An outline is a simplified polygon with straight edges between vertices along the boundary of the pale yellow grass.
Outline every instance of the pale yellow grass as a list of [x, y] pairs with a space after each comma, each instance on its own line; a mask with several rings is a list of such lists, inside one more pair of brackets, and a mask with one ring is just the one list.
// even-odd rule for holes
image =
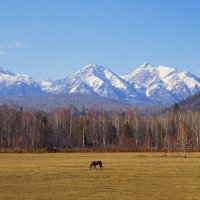
[[[165, 157], [160, 153], [70, 153], [40, 154], [7, 154], [2, 153], [0, 156], [0, 200], [56, 200], [91, 199], [95, 200], [102, 199], [126, 200], [131, 199], [173, 199], [178, 200], [189, 199], [193, 200], [200, 199], [200, 154], [196, 153], [188, 154], [189, 158], [173, 157]], [[104, 165], [104, 170], [89, 170], [89, 163], [94, 160], [102, 160]]]

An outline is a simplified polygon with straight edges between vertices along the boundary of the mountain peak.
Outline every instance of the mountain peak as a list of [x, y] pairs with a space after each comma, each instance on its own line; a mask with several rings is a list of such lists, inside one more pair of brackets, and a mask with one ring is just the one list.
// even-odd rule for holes
[[155, 66], [148, 62], [144, 62], [139, 68], [144, 68], [142, 69], [151, 68], [155, 68]]
[[143, 72], [148, 72], [150, 73], [156, 69], [156, 67], [148, 62], [146, 62], [141, 65], [135, 70], [129, 74], [127, 75], [122, 76], [122, 78], [124, 78], [126, 80], [131, 81], [132, 77], [134, 77], [138, 74], [142, 73]]
[[139, 94], [133, 85], [123, 79], [107, 68], [103, 66], [95, 64], [89, 64], [84, 67], [71, 75], [67, 76], [65, 79], [61, 80], [52, 86], [48, 88], [44, 85], [44, 88], [47, 88], [46, 90], [56, 94], [75, 93], [79, 93], [90, 94], [120, 101], [127, 102], [129, 101], [134, 102], [142, 102], [147, 101], [146, 97], [142, 94]]
[[166, 103], [178, 101], [194, 94], [198, 91], [200, 90], [200, 82], [198, 78], [194, 76], [187, 72], [179, 71], [177, 69], [166, 66], [161, 65], [157, 66], [154, 66], [149, 63], [146, 62], [130, 74], [123, 76], [125, 80], [137, 85], [142, 88], [143, 87], [146, 91], [146, 95], [153, 100], [159, 101], [163, 103], [164, 102], [168, 102]]
[[0, 68], [0, 96], [28, 96], [39, 95], [44, 94], [44, 93], [40, 87], [40, 85], [35, 82], [29, 75], [23, 74], [15, 74], [9, 71], [2, 68]]
[[83, 74], [87, 75], [88, 74], [95, 74], [93, 73], [103, 74], [109, 71], [111, 71], [105, 67], [101, 65], [95, 64], [95, 63], [93, 64], [89, 64], [77, 71], [72, 74], [72, 76], [76, 76], [78, 75], [83, 76]]
[[82, 71], [86, 70], [95, 69], [103, 66], [100, 66], [95, 63], [92, 64], [89, 64], [82, 68]]

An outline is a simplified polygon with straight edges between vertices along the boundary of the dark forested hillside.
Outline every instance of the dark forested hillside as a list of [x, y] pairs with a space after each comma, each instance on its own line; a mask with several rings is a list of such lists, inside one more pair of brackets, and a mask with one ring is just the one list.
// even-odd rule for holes
[[195, 95], [184, 100], [179, 103], [179, 104], [182, 108], [194, 110], [200, 110], [200, 92], [196, 94]]

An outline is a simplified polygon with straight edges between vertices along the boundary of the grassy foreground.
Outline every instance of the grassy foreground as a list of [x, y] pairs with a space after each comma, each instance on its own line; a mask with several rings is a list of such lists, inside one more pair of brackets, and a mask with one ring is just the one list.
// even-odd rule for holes
[[[2, 153], [0, 156], [0, 200], [24, 200], [22, 199], [30, 200], [50, 200], [97, 199], [117, 199], [122, 200], [133, 199], [190, 199], [194, 200], [200, 198], [200, 153], [190, 153], [188, 158], [174, 157], [165, 157], [160, 153], [71, 153], [39, 154], [10, 154]], [[90, 170], [89, 165], [92, 160], [103, 160], [104, 170]]]

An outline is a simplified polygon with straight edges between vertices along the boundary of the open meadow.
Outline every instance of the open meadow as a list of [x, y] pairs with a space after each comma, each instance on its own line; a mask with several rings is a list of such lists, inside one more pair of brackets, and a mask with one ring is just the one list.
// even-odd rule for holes
[[[194, 200], [200, 198], [200, 153], [192, 153], [188, 154], [188, 158], [178, 157], [177, 153], [170, 157], [164, 157], [164, 153], [73, 153], [54, 153], [32, 154], [23, 154], [1, 153], [0, 156], [0, 200], [52, 200], [95, 199], [133, 199], [190, 199]], [[94, 160], [102, 160], [104, 169], [102, 170], [89, 170], [89, 163]]]

